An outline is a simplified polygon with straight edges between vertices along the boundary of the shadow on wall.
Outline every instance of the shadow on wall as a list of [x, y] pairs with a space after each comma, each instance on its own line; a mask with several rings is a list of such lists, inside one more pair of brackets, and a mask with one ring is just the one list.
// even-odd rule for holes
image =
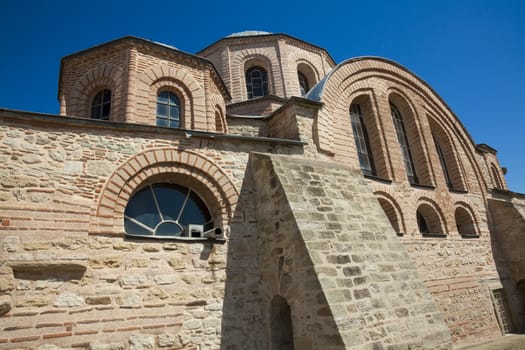
[[524, 333], [525, 329], [525, 246], [524, 242], [525, 234], [525, 218], [522, 213], [525, 212], [525, 202], [521, 213], [510, 200], [488, 199], [489, 223], [493, 237], [491, 241], [494, 260], [503, 288], [492, 290], [492, 297], [498, 319], [502, 332], [507, 333], [515, 332]]
[[[301, 238], [283, 192], [279, 185], [275, 176], [268, 176], [268, 170], [263, 171], [255, 182], [250, 164], [246, 171], [237, 207], [231, 225], [228, 252], [221, 335], [221, 350], [250, 349], [274, 349], [281, 350], [299, 348], [305, 350], [322, 348], [317, 343], [321, 342], [325, 345], [324, 349], [343, 350], [345, 347], [339, 335], [331, 311], [313, 267], [313, 263], [306, 252], [305, 243]], [[254, 169], [264, 165], [261, 163], [253, 164], [253, 156], [250, 161]]]
[[221, 350], [248, 349], [264, 349], [269, 347], [264, 332], [264, 323], [261, 305], [260, 259], [257, 247], [258, 241], [256, 222], [256, 210], [253, 198], [254, 194], [251, 175], [248, 166], [243, 181], [237, 205], [230, 226], [230, 236], [228, 240], [228, 247], [221, 336]]

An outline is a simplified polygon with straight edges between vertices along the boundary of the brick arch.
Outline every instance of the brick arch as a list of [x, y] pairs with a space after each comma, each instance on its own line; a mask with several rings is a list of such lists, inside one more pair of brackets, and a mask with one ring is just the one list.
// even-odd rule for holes
[[320, 73], [316, 66], [310, 61], [304, 58], [304, 53], [300, 51], [292, 51], [287, 58], [287, 65], [289, 68], [289, 76], [285, 79], [288, 81], [297, 81], [297, 91], [294, 95], [300, 96], [300, 92], [299, 85], [297, 78], [297, 73], [300, 72], [305, 75], [308, 81], [310, 90], [318, 83], [320, 79]]
[[420, 211], [424, 215], [430, 230], [430, 233], [439, 233], [448, 234], [449, 230], [448, 231], [447, 224], [444, 214], [439, 206], [433, 199], [426, 197], [420, 197], [417, 202], [415, 215], [417, 215], [417, 211]]
[[222, 106], [216, 105], [215, 108], [215, 131], [220, 133], [224, 133], [227, 134], [228, 130], [225, 115], [221, 107]]
[[[228, 127], [226, 119], [225, 106], [224, 98], [220, 95], [216, 94], [211, 94], [207, 102], [209, 110], [213, 112], [213, 118], [209, 118], [208, 125], [208, 130], [223, 133], [228, 133]], [[218, 126], [217, 113], [219, 113], [219, 118], [223, 128], [219, 129]]]
[[479, 221], [474, 211], [470, 205], [462, 201], [457, 201], [454, 206], [454, 215], [457, 228], [460, 235], [465, 236], [480, 236]]
[[148, 97], [150, 108], [148, 108], [148, 113], [154, 115], [155, 104], [157, 91], [154, 89], [162, 87], [162, 83], [167, 83], [171, 86], [178, 89], [179, 91], [183, 91], [186, 109], [185, 114], [189, 117], [184, 126], [188, 128], [192, 128], [202, 130], [206, 130], [206, 107], [205, 92], [202, 86], [194, 78], [189, 72], [183, 69], [177, 69], [164, 64], [158, 64], [148, 69], [145, 73], [139, 74], [137, 78], [139, 83], [148, 87], [149, 95]]
[[504, 187], [503, 182], [499, 173], [498, 168], [495, 164], [491, 162], [490, 165], [490, 171], [493, 184], [493, 187], [497, 189], [504, 189]]
[[239, 194], [228, 175], [216, 164], [207, 158], [195, 152], [189, 151], [183, 151], [171, 148], [161, 148], [152, 150], [148, 150], [136, 155], [117, 168], [108, 179], [100, 195], [97, 205], [92, 209], [89, 234], [124, 235], [123, 220], [124, 210], [131, 196], [148, 181], [153, 179], [173, 177], [174, 179], [183, 181], [181, 185], [195, 188], [209, 206], [213, 215], [225, 224], [232, 218], [234, 207], [237, 202]]
[[[316, 86], [315, 93], [310, 97], [325, 104], [320, 111], [314, 127], [317, 133], [317, 142], [320, 149], [330, 154], [335, 153], [337, 143], [334, 138], [336, 132], [334, 124], [337, 113], [338, 104], [341, 96], [346, 94], [346, 90], [354, 90], [365, 87], [373, 88], [378, 95], [384, 94], [386, 88], [393, 82], [417, 94], [421, 101], [432, 109], [442, 111], [451, 126], [454, 125], [463, 141], [464, 145], [471, 146], [475, 144], [464, 127], [440, 96], [425, 82], [404, 67], [392, 61], [380, 58], [368, 57], [362, 57], [344, 61], [338, 65]], [[469, 157], [474, 161], [475, 155], [471, 149]]]
[[74, 85], [69, 96], [66, 100], [66, 115], [90, 118], [90, 112], [91, 102], [96, 93], [103, 89], [108, 89], [112, 91], [110, 116], [111, 120], [115, 120], [124, 121], [125, 117], [125, 108], [123, 100], [122, 83], [123, 69], [115, 65], [109, 64], [101, 64], [84, 74]]
[[[426, 150], [423, 128], [422, 130], [421, 116], [418, 115], [414, 103], [410, 97], [400, 89], [391, 86], [386, 90], [388, 102], [396, 106], [401, 114], [412, 158], [414, 168], [418, 179], [417, 183], [429, 185], [434, 184], [430, 162]], [[391, 122], [393, 130], [395, 130], [392, 118], [385, 118]], [[401, 159], [403, 159], [400, 153]]]
[[346, 119], [348, 132], [354, 140], [354, 142], [351, 146], [356, 154], [355, 144], [355, 135], [353, 135], [352, 128], [350, 124], [350, 117], [349, 112], [352, 104], [359, 104], [361, 112], [363, 116], [363, 121], [368, 135], [370, 150], [376, 173], [375, 175], [387, 179], [391, 178], [392, 166], [390, 163], [390, 150], [386, 144], [386, 140], [385, 129], [383, 125], [383, 120], [380, 118], [376, 98], [373, 89], [369, 88], [361, 88], [352, 92], [348, 97], [346, 104], [347, 115]]
[[191, 93], [184, 84], [172, 78], [165, 77], [167, 78], [162, 78], [154, 82], [150, 85], [149, 102], [148, 104], [149, 108], [147, 115], [156, 116], [157, 101], [159, 93], [164, 91], [168, 91], [176, 95], [180, 103], [179, 107], [180, 109], [180, 128], [194, 129], [194, 125], [191, 123], [195, 120], [194, 113], [193, 102], [191, 98]]
[[[452, 183], [452, 188], [462, 190], [467, 190], [466, 179], [463, 169], [460, 162], [460, 156], [457, 148], [454, 142], [452, 131], [441, 123], [442, 122], [430, 114], [427, 114], [427, 117], [434, 141], [438, 143], [443, 153], [444, 160]], [[444, 168], [442, 174], [438, 176], [445, 176], [444, 173], [445, 169]]]
[[389, 220], [392, 226], [398, 235], [403, 234], [407, 232], [403, 215], [403, 213], [399, 204], [393, 196], [386, 192], [380, 191], [373, 192], [378, 200], [382, 208]]
[[238, 90], [234, 95], [240, 97], [240, 100], [247, 100], [246, 81], [245, 74], [246, 70], [253, 66], [260, 66], [267, 70], [268, 86], [268, 94], [276, 94], [275, 83], [277, 78], [276, 78], [274, 73], [275, 71], [272, 60], [267, 56], [267, 52], [256, 48], [244, 50], [232, 60], [232, 73], [239, 76], [235, 77], [232, 77], [232, 81], [239, 81]]
[[[431, 112], [439, 118], [442, 123], [451, 134], [455, 145], [460, 153], [462, 162], [460, 165], [468, 178], [475, 177], [476, 181], [469, 181], [464, 185], [471, 190], [477, 189], [485, 197], [484, 190], [490, 181], [485, 178], [485, 165], [480, 163], [474, 142], [471, 137], [457, 117], [443, 100], [428, 84], [400, 65], [394, 62], [379, 58], [366, 57], [347, 60], [337, 66], [311, 90], [307, 97], [324, 104], [313, 124], [314, 140], [319, 150], [334, 157], [337, 162], [348, 162], [351, 151], [341, 127], [341, 121], [347, 117], [346, 105], [348, 97], [355, 92], [366, 88], [371, 89], [375, 97], [380, 118], [391, 120], [390, 112], [384, 102], [387, 90], [391, 87], [396, 87], [400, 91], [406, 91], [410, 96], [412, 101], [417, 102], [415, 109], [424, 120], [424, 112]], [[391, 153], [398, 150], [387, 147], [385, 152], [391, 165], [389, 169], [393, 172]], [[430, 185], [435, 184], [435, 175], [430, 167], [429, 173], [431, 181]], [[424, 138], [428, 133], [427, 124], [423, 124]], [[394, 181], [399, 178], [392, 173]], [[431, 144], [430, 140], [426, 140], [427, 145]], [[383, 132], [389, 125], [384, 125]]]

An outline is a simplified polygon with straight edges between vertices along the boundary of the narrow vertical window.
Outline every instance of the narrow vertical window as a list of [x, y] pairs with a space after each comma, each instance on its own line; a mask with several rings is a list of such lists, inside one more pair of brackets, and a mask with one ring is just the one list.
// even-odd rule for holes
[[497, 170], [494, 164], [491, 164], [491, 170], [494, 183], [494, 187], [498, 189], [503, 189], [502, 181], [501, 180]]
[[301, 96], [304, 96], [309, 90], [310, 89], [308, 81], [306, 77], [303, 73], [299, 72], [298, 73], [298, 79], [300, 87], [300, 90]]
[[429, 227], [424, 216], [420, 212], [418, 209], [417, 214], [417, 222], [420, 233], [430, 233]]
[[157, 111], [156, 122], [157, 126], [162, 126], [167, 127], [176, 128], [180, 127], [180, 101], [176, 95], [168, 91], [163, 91], [158, 94], [157, 101]]
[[111, 90], [106, 89], [97, 93], [93, 99], [91, 105], [91, 118], [94, 119], [105, 120], [109, 120], [110, 111], [111, 107]]
[[434, 142], [436, 149], [443, 171], [446, 183], [448, 188], [453, 188], [453, 185], [448, 167], [446, 161], [444, 153], [439, 143], [435, 137], [436, 136], [433, 136]]
[[413, 160], [406, 132], [403, 121], [402, 115], [398, 109], [394, 104], [390, 103], [391, 113], [393, 118], [394, 124], [396, 131], [398, 140], [400, 145], [404, 163], [408, 178], [410, 183], [418, 183]]
[[248, 99], [251, 99], [268, 95], [268, 89], [267, 72], [262, 67], [256, 66], [251, 68], [246, 71], [246, 83], [247, 87]]
[[352, 128], [360, 165], [360, 167], [364, 174], [369, 175], [375, 175], [375, 169], [369, 142], [368, 136], [359, 104], [351, 104], [350, 109], [350, 116]]

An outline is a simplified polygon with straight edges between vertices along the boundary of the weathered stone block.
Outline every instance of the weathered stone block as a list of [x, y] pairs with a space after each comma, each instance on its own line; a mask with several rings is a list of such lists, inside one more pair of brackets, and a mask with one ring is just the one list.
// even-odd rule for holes
[[94, 342], [89, 343], [89, 350], [124, 350], [125, 348], [125, 344], [121, 343], [104, 343], [96, 341]]
[[86, 304], [91, 305], [107, 305], [111, 304], [111, 297], [107, 296], [89, 296], [91, 297], [86, 297], [85, 300]]
[[183, 346], [178, 337], [172, 334], [166, 333], [158, 335], [158, 346], [162, 348], [168, 347], [175, 348], [181, 347]]
[[4, 315], [5, 314], [11, 310], [12, 304], [10, 296], [6, 295], [2, 295], [1, 297], [0, 295], [0, 315]]
[[155, 337], [152, 335], [134, 334], [133, 333], [129, 339], [129, 343], [130, 345], [129, 350], [142, 350], [153, 349], [155, 346]]
[[72, 307], [76, 306], [85, 305], [84, 298], [83, 298], [73, 293], [67, 292], [66, 292], [59, 295], [53, 304], [56, 307]]
[[89, 264], [92, 268], [96, 269], [109, 268], [117, 268], [121, 266], [122, 264], [122, 257], [117, 255], [107, 255], [103, 256], [94, 256], [89, 258]]

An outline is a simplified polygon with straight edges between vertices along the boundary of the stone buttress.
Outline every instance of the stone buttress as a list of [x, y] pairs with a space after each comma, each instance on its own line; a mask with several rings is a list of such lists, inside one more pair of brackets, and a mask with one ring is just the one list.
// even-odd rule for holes
[[[429, 292], [425, 287], [413, 264], [368, 185], [358, 172], [332, 163], [305, 160], [289, 156], [279, 156], [251, 153], [251, 161], [256, 193], [258, 224], [260, 235], [262, 289], [264, 297], [268, 336], [274, 349], [294, 348], [299, 349], [403, 349], [407, 348], [428, 349], [451, 349], [451, 339], [449, 331]], [[285, 300], [284, 307], [274, 308], [275, 299]], [[290, 334], [285, 334], [288, 327]]]

